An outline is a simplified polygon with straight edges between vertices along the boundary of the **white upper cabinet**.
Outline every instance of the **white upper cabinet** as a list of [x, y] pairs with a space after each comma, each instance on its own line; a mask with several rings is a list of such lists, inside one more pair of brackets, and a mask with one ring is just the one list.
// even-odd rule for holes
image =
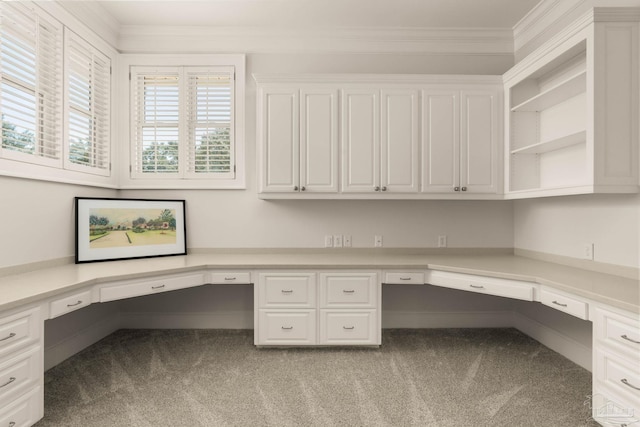
[[434, 85], [424, 89], [422, 95], [422, 191], [426, 193], [454, 193], [463, 195], [473, 193], [496, 194], [500, 192], [500, 143], [501, 90], [494, 82], [493, 87], [470, 87], [465, 89], [451, 88], [444, 88]]
[[505, 191], [508, 198], [519, 198], [592, 193], [638, 192], [638, 104], [640, 72], [638, 65], [638, 22], [640, 15], [639, 9], [595, 8], [557, 36], [535, 51], [505, 74], [506, 126]]

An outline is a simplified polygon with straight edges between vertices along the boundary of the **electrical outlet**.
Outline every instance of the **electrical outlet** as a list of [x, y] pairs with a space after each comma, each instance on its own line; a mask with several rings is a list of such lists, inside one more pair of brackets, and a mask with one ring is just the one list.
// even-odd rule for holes
[[383, 245], [383, 239], [382, 235], [375, 235], [374, 240], [374, 247], [382, 247]]
[[334, 235], [333, 238], [333, 247], [340, 248], [338, 247], [343, 247], [343, 236], [341, 235]]
[[352, 240], [351, 235], [344, 235], [343, 238], [343, 246], [346, 247], [352, 247]]
[[446, 248], [447, 246], [447, 236], [445, 235], [440, 235], [442, 236], [438, 236], [438, 248]]
[[590, 260], [594, 260], [594, 246], [596, 246], [592, 243], [584, 245], [583, 254], [584, 259]]
[[325, 235], [324, 240], [324, 246], [328, 248], [331, 247], [333, 247], [333, 236], [329, 235]]

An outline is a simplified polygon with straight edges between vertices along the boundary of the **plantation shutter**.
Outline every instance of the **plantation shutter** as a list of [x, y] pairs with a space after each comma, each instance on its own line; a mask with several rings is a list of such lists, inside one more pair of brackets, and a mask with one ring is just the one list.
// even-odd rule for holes
[[67, 30], [65, 34], [65, 54], [67, 73], [66, 89], [67, 103], [67, 126], [65, 168], [106, 176], [110, 173], [110, 60], [77, 35]]
[[170, 67], [153, 69], [133, 66], [131, 76], [132, 102], [132, 166], [131, 174], [132, 178], [149, 177], [160, 178], [164, 176], [175, 178], [180, 172], [179, 164], [180, 160], [180, 92], [179, 69]]
[[192, 178], [233, 178], [235, 174], [234, 167], [235, 163], [233, 146], [234, 136], [234, 125], [233, 121], [234, 113], [234, 67], [199, 68], [191, 67], [186, 69], [185, 76], [187, 83], [187, 93], [188, 160], [186, 175]]
[[62, 167], [62, 26], [31, 4], [20, 2], [0, 2], [0, 111], [2, 115], [2, 143], [0, 150], [0, 157], [50, 166]]

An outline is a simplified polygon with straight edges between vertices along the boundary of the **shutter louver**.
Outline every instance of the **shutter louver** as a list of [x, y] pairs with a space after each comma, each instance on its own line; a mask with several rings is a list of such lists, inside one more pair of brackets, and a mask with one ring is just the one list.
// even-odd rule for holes
[[132, 105], [134, 130], [133, 135], [134, 142], [132, 151], [133, 161], [132, 176], [159, 175], [174, 175], [179, 174], [180, 149], [179, 144], [180, 104], [179, 75], [177, 70], [164, 69], [159, 72], [146, 72], [142, 70], [136, 70], [132, 75], [133, 107]]
[[101, 175], [109, 176], [110, 150], [110, 62], [108, 58], [93, 48], [85, 41], [73, 33], [67, 31], [66, 36], [67, 91], [67, 145], [66, 168]]
[[217, 178], [232, 178], [234, 174], [233, 130], [234, 92], [233, 69], [224, 70], [221, 66], [212, 71], [188, 68], [186, 73], [188, 96], [187, 108], [188, 126], [188, 156], [187, 175], [196, 178], [200, 177], [213, 178], [212, 173]]
[[19, 2], [1, 2], [0, 7], [0, 108], [2, 115], [2, 141], [0, 156], [4, 158], [57, 167], [62, 165], [62, 36], [62, 26], [36, 10], [33, 5]]

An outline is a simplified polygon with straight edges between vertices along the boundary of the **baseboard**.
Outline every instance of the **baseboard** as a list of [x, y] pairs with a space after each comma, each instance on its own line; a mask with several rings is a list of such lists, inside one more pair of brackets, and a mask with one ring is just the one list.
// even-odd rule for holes
[[253, 329], [254, 325], [253, 316], [253, 311], [244, 311], [238, 310], [236, 311], [200, 312], [192, 313], [174, 312], [176, 313], [156, 312], [120, 312], [121, 323], [121, 328], [142, 329]]
[[548, 326], [517, 312], [512, 312], [512, 326], [534, 339], [580, 366], [592, 372], [592, 349], [580, 343], [568, 336]]
[[44, 369], [45, 371], [57, 365], [70, 357], [111, 334], [121, 328], [119, 315], [115, 313], [112, 315], [108, 316], [97, 322], [93, 323], [86, 327], [58, 342], [44, 349]]
[[512, 311], [471, 312], [467, 311], [461, 312], [422, 312], [394, 311], [383, 311], [382, 316], [382, 329], [401, 328], [465, 328], [496, 327], [513, 327]]

